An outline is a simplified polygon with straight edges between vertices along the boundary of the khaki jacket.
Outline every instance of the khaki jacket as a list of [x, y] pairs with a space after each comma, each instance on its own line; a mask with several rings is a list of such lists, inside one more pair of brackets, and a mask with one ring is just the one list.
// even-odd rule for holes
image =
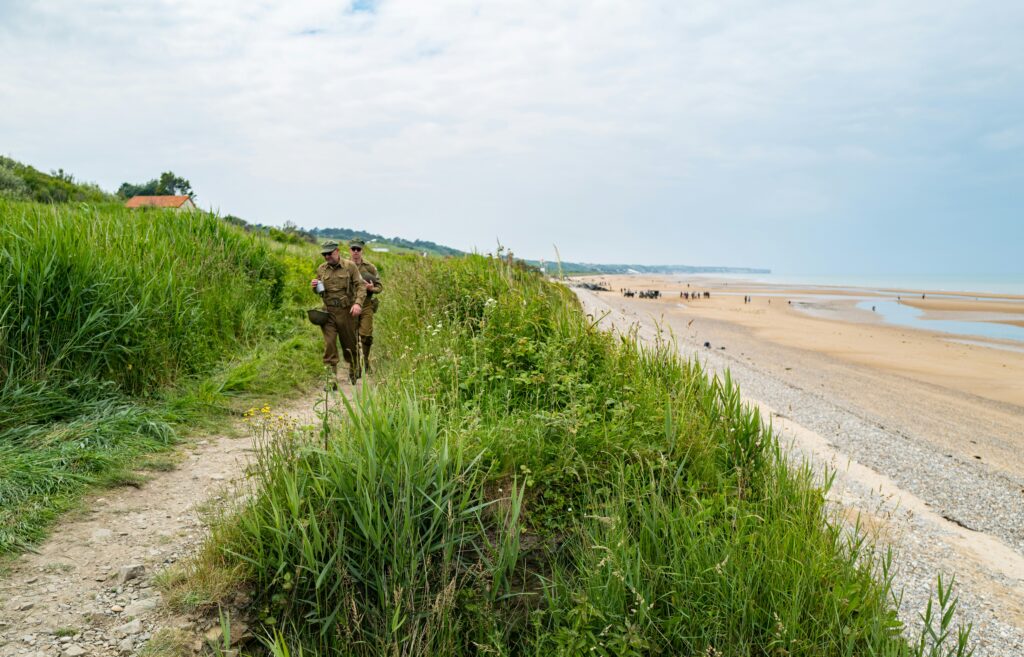
[[330, 308], [340, 307], [349, 308], [354, 304], [365, 305], [366, 291], [365, 285], [359, 270], [352, 261], [343, 259], [337, 266], [326, 262], [320, 264], [317, 270], [317, 278], [323, 283], [325, 290], [322, 297], [326, 306]]

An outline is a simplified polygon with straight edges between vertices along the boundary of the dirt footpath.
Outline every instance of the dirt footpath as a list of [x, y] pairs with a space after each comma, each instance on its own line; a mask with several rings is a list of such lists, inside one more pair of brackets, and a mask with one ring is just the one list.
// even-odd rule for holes
[[[171, 617], [161, 604], [161, 595], [153, 584], [153, 577], [168, 566], [190, 555], [206, 534], [199, 513], [203, 505], [226, 493], [232, 480], [242, 476], [253, 453], [251, 433], [240, 419], [232, 429], [237, 437], [218, 435], [203, 438], [180, 448], [181, 461], [176, 470], [154, 474], [139, 488], [123, 488], [104, 491], [84, 501], [81, 511], [69, 515], [55, 527], [49, 539], [36, 552], [19, 556], [0, 579], [0, 657], [24, 656], [43, 657], [112, 656], [135, 655], [158, 628], [178, 628], [195, 635], [193, 648], [202, 648], [201, 638], [186, 618]], [[300, 425], [316, 424], [315, 391], [270, 412], [292, 418]]]

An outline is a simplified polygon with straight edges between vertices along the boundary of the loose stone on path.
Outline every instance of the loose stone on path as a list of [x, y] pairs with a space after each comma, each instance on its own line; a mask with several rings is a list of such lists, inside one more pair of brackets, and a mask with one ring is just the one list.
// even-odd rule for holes
[[145, 572], [145, 566], [141, 564], [133, 564], [120, 568], [118, 575], [118, 583], [123, 585], [128, 581], [142, 576]]

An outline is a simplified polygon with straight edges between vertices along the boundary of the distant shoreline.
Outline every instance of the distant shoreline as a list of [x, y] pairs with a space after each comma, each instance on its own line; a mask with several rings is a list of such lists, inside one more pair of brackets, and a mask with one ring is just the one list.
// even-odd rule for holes
[[[696, 320], [695, 329], [705, 321], [722, 326], [728, 324], [761, 341], [822, 355], [1024, 408], [1024, 329], [1024, 295], [888, 289], [762, 283], [733, 278], [698, 276], [622, 276], [573, 277], [569, 280], [603, 283], [609, 291], [597, 293], [605, 300], [632, 305], [646, 313]], [[660, 299], [636, 301], [621, 296], [620, 289], [661, 291]], [[686, 298], [687, 293], [701, 293], [698, 299]]]
[[557, 262], [530, 260], [525, 260], [527, 264], [544, 268], [548, 274], [555, 274], [560, 270], [563, 275], [570, 276], [601, 275], [664, 275], [723, 274], [752, 275], [769, 275], [773, 272], [769, 269], [737, 267], [715, 266], [667, 265], [608, 264]]
[[605, 281], [614, 292], [621, 288], [658, 289], [670, 297], [678, 297], [687, 290], [696, 288], [710, 290], [718, 299], [748, 297], [753, 301], [774, 299], [785, 304], [792, 313], [812, 318], [931, 332], [941, 338], [959, 337], [981, 339], [993, 345], [1024, 346], [1024, 295], [994, 292], [846, 285], [829, 285], [765, 282], [744, 278], [697, 275], [625, 275], [611, 276], [572, 276], [570, 280]]
[[619, 274], [589, 274], [564, 272], [566, 276], [597, 276], [604, 275], [678, 277], [707, 277], [708, 283], [737, 285], [742, 284], [774, 287], [788, 287], [796, 289], [815, 288], [892, 293], [950, 295], [991, 298], [1024, 299], [1024, 274], [1008, 276], [961, 275], [955, 276], [899, 275], [806, 275], [763, 272], [727, 271], [723, 272], [623, 273]]

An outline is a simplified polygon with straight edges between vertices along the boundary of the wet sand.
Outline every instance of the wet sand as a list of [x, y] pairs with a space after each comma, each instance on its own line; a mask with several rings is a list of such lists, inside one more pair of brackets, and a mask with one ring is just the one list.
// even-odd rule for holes
[[[948, 454], [981, 461], [989, 467], [1017, 478], [1024, 475], [1024, 343], [974, 336], [962, 336], [887, 324], [879, 313], [870, 311], [871, 298], [891, 304], [899, 296], [900, 302], [925, 312], [923, 317], [975, 321], [1024, 322], [1024, 299], [993, 295], [934, 293], [915, 291], [858, 290], [853, 288], [775, 287], [769, 285], [703, 277], [602, 276], [576, 279], [604, 283], [614, 291], [597, 295], [628, 315], [658, 320], [681, 339], [722, 351], [798, 388], [815, 390], [882, 426], [933, 444]], [[659, 289], [663, 296], [659, 300], [624, 299], [618, 289]], [[710, 299], [682, 300], [679, 292], [710, 292]], [[751, 303], [744, 303], [744, 295], [752, 295]]]

